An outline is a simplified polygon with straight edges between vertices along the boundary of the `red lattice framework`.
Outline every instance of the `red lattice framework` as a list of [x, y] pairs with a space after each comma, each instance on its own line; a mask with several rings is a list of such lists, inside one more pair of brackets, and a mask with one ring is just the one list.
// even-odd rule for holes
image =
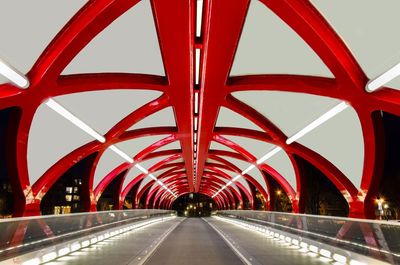
[[[291, 160], [296, 174], [297, 190], [293, 189], [283, 177], [267, 164], [258, 165], [258, 170], [268, 172], [282, 187], [292, 201], [294, 212], [302, 212], [304, 206], [299, 205], [302, 190], [301, 171], [293, 155], [304, 158], [326, 175], [344, 196], [350, 207], [350, 216], [368, 217], [373, 209], [373, 198], [376, 194], [382, 171], [382, 121], [380, 115], [372, 115], [375, 111], [380, 110], [400, 116], [400, 93], [390, 89], [382, 89], [374, 93], [366, 93], [364, 88], [368, 79], [345, 44], [308, 0], [260, 0], [295, 31], [318, 55], [334, 75], [334, 79], [309, 76], [291, 75], [266, 75], [231, 77], [229, 75], [249, 5], [249, 0], [204, 0], [202, 37], [195, 37], [196, 15], [196, 0], [175, 1], [155, 0], [151, 1], [166, 77], [141, 74], [118, 73], [61, 75], [62, 71], [93, 38], [120, 16], [140, 1], [134, 0], [91, 0], [79, 11], [51, 42], [28, 74], [31, 85], [28, 90], [21, 90], [10, 84], [0, 85], [0, 108], [19, 107], [22, 113], [17, 135], [15, 155], [18, 179], [13, 181], [20, 187], [20, 191], [16, 191], [17, 215], [40, 214], [40, 201], [55, 181], [75, 163], [95, 152], [99, 152], [91, 173], [90, 187], [92, 186], [95, 166], [101, 155], [110, 145], [131, 139], [153, 135], [166, 135], [164, 139], [146, 148], [133, 158], [138, 162], [167, 155], [168, 157], [150, 168], [150, 172], [169, 169], [158, 177], [178, 196], [192, 191], [212, 196], [226, 183], [220, 179], [232, 179], [226, 169], [240, 174], [241, 170], [223, 158], [230, 157], [256, 164], [256, 157], [240, 146], [226, 139], [222, 135], [232, 135], [252, 138], [282, 147]], [[249, 106], [234, 98], [230, 93], [247, 90], [299, 92], [335, 98], [348, 102], [358, 114], [363, 130], [365, 157], [361, 188], [355, 187], [345, 175], [332, 164], [317, 153], [298, 143], [286, 145], [287, 136], [265, 117]], [[145, 89], [163, 91], [162, 96], [134, 111], [109, 130], [104, 144], [94, 141], [80, 147], [58, 161], [35, 183], [29, 183], [27, 164], [27, 145], [30, 126], [36, 110], [47, 98], [78, 92], [112, 89]], [[171, 105], [174, 109], [177, 127], [164, 127], [126, 131], [135, 123]], [[236, 112], [262, 128], [264, 132], [240, 128], [216, 128], [215, 124], [221, 105]], [[159, 186], [152, 187], [153, 180], [137, 194], [136, 199], [140, 199], [145, 190], [151, 189], [145, 200], [148, 207], [170, 208], [175, 197]], [[219, 208], [223, 209], [235, 206], [235, 200], [243, 202], [242, 193], [252, 205], [254, 195], [238, 182], [236, 183], [242, 194], [232, 187], [226, 188], [214, 198]], [[95, 210], [96, 201], [115, 176], [134, 165], [125, 162], [105, 176], [96, 189], [91, 191], [91, 210]], [[194, 85], [196, 48], [201, 50], [200, 85]], [[120, 194], [120, 207], [131, 188], [144, 178], [143, 174], [135, 178]], [[266, 197], [273, 191], [266, 191], [248, 174], [244, 178]], [[194, 154], [194, 118], [197, 114], [199, 122], [196, 161]], [[160, 151], [156, 149], [174, 141], [179, 141], [183, 149]], [[212, 140], [230, 147], [232, 151], [208, 150]], [[194, 94], [197, 90], [200, 96], [199, 113], [194, 114]], [[207, 157], [220, 163], [207, 163]], [[184, 163], [173, 161], [183, 157]]]

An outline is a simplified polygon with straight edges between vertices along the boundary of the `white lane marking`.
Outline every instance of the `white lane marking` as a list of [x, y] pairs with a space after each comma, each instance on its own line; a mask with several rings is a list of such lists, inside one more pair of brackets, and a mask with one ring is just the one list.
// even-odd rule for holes
[[140, 256], [140, 254], [132, 261], [127, 265], [142, 265], [146, 263], [153, 254], [158, 248], [160, 245], [167, 237], [185, 218], [184, 218], [181, 220], [176, 224], [170, 228], [160, 237], [155, 240], [151, 245], [155, 245], [154, 246], [152, 249], [144, 251], [145, 255], [144, 256]]
[[252, 263], [239, 251], [221, 231], [209, 222], [206, 219], [202, 218], [205, 222], [209, 224], [221, 237], [228, 245], [233, 251], [241, 260], [244, 264], [248, 265], [252, 265]]

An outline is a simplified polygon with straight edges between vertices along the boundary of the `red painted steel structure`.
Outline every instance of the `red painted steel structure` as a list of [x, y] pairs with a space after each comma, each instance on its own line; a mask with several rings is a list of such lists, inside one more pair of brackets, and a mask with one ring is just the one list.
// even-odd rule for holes
[[[196, 15], [196, 0], [179, 1], [151, 0], [166, 77], [141, 74], [126, 74], [120, 73], [61, 75], [62, 71], [89, 42], [116, 19], [137, 4], [139, 0], [91, 0], [81, 9], [57, 35], [42, 54], [27, 75], [31, 84], [28, 90], [21, 90], [10, 84], [0, 85], [0, 108], [17, 107], [22, 110], [15, 146], [15, 158], [19, 177], [14, 186], [17, 204], [15, 215], [40, 215], [40, 201], [55, 181], [75, 163], [95, 152], [99, 153], [90, 175], [90, 184], [92, 188], [95, 166], [101, 155], [110, 145], [131, 139], [153, 135], [166, 135], [163, 139], [145, 149], [133, 158], [138, 162], [165, 155], [169, 157], [150, 168], [150, 172], [171, 168], [159, 176], [171, 190], [180, 195], [192, 192], [199, 192], [211, 196], [231, 177], [226, 170], [240, 173], [239, 169], [223, 158], [232, 157], [254, 164], [257, 158], [242, 147], [226, 139], [224, 135], [242, 136], [267, 142], [281, 147], [289, 157], [295, 170], [298, 190], [293, 189], [283, 176], [266, 164], [257, 166], [260, 171], [266, 171], [280, 184], [291, 200], [295, 212], [303, 212], [303, 206], [298, 204], [301, 198], [302, 176], [294, 155], [302, 157], [326, 175], [345, 197], [352, 217], [372, 217], [373, 199], [376, 195], [382, 171], [382, 118], [372, 113], [380, 110], [400, 116], [400, 93], [390, 89], [383, 89], [371, 94], [365, 92], [364, 87], [368, 80], [350, 51], [328, 23], [307, 0], [259, 0], [292, 28], [318, 55], [336, 78], [290, 75], [267, 75], [228, 77], [243, 27], [249, 5], [249, 0], [204, 0], [202, 37], [195, 37]], [[299, 92], [335, 98], [345, 101], [353, 107], [359, 116], [364, 136], [365, 159], [361, 187], [355, 187], [342, 172], [322, 156], [298, 143], [286, 145], [287, 136], [268, 119], [249, 106], [234, 98], [231, 93], [246, 90]], [[30, 126], [36, 110], [47, 98], [78, 92], [111, 89], [144, 89], [162, 91], [162, 96], [134, 111], [108, 131], [105, 144], [94, 141], [80, 147], [64, 157], [44, 173], [36, 183], [29, 183], [27, 164], [27, 145]], [[174, 109], [177, 126], [125, 131], [134, 124], [158, 111], [170, 106]], [[264, 132], [238, 128], [215, 128], [219, 110], [223, 106], [236, 112], [262, 128]], [[120, 173], [134, 165], [125, 163], [112, 170], [98, 185], [88, 191], [91, 195], [91, 210], [95, 210], [96, 202], [109, 183]], [[172, 195], [156, 185], [144, 200], [149, 203], [152, 198], [154, 207], [170, 207], [174, 199]], [[234, 188], [230, 187], [221, 192], [214, 199], [219, 208], [229, 208], [244, 199]], [[194, 85], [196, 47], [201, 54], [200, 85]], [[197, 158], [194, 164], [193, 125], [195, 116], [199, 118]], [[120, 208], [128, 192], [144, 178], [143, 174], [138, 176], [120, 193]], [[254, 185], [268, 201], [268, 192], [249, 175], [244, 175], [248, 185]], [[179, 140], [182, 150], [156, 151], [160, 147]], [[211, 140], [228, 146], [232, 151], [209, 150]], [[194, 91], [199, 91], [200, 99], [199, 114], [194, 113]], [[240, 184], [236, 183], [252, 204], [254, 195]], [[153, 181], [135, 195], [137, 200], [153, 185]], [[208, 157], [221, 164], [207, 163]], [[172, 163], [182, 157], [184, 162]]]

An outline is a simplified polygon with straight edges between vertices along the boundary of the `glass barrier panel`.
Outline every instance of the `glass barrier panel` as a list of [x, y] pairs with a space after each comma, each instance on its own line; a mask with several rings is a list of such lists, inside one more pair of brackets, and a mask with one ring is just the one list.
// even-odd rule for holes
[[135, 210], [94, 212], [58, 215], [51, 215], [31, 217], [13, 218], [0, 220], [0, 261], [32, 251], [74, 239], [90, 235], [97, 232], [146, 219], [159, 216], [167, 216], [174, 215], [175, 211], [151, 209], [139, 209]]
[[400, 264], [400, 223], [395, 221], [384, 221], [360, 219], [314, 215], [261, 211], [232, 210], [230, 211], [220, 211], [216, 213], [222, 216], [249, 221], [300, 236], [300, 237], [310, 239], [357, 253], [392, 263]]

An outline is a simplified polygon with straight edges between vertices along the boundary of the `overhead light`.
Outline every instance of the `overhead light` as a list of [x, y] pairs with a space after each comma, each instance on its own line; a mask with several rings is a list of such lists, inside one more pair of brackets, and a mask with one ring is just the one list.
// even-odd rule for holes
[[194, 108], [195, 114], [198, 114], [199, 108], [199, 92], [195, 92], [194, 97], [195, 97], [194, 104]]
[[109, 148], [124, 159], [130, 163], [134, 163], [134, 160], [124, 152], [116, 146], [114, 145], [110, 145]]
[[194, 133], [194, 143], [197, 143], [197, 133]]
[[58, 113], [62, 116], [87, 133], [102, 143], [106, 142], [105, 141], [105, 138], [81, 120], [75, 116], [52, 98], [49, 98], [45, 103], [46, 105]]
[[197, 0], [197, 4], [196, 7], [197, 11], [196, 18], [196, 36], [199, 37], [201, 36], [202, 23], [203, 5], [203, 0]]
[[371, 92], [375, 91], [383, 86], [395, 78], [400, 75], [400, 63], [397, 64], [384, 73], [380, 75], [374, 79], [369, 81], [365, 87], [366, 91]]
[[350, 106], [345, 102], [343, 101], [324, 114], [318, 118], [301, 130], [286, 140], [286, 144], [290, 144], [296, 141], [311, 131], [330, 119], [338, 114]]
[[263, 163], [263, 162], [267, 160], [282, 150], [282, 148], [280, 147], [275, 147], [275, 148], [265, 155], [256, 161], [256, 162], [258, 165]]
[[194, 130], [197, 131], [198, 127], [198, 118], [196, 115], [194, 118]]
[[230, 185], [234, 182], [230, 181], [226, 184], [226, 187], [230, 186]]
[[242, 175], [238, 175], [232, 179], [233, 182], [237, 181], [241, 176], [242, 178]]
[[256, 165], [252, 164], [250, 166], [241, 173], [241, 175], [244, 175], [251, 171], [251, 170], [255, 168], [255, 166]]
[[0, 74], [16, 85], [21, 88], [28, 88], [29, 86], [29, 81], [26, 76], [21, 73], [16, 69], [9, 64], [4, 61], [0, 59]]
[[199, 82], [200, 76], [200, 50], [201, 49], [197, 48], [195, 50], [195, 84], [198, 85], [200, 81]]
[[149, 171], [138, 163], [136, 163], [135, 166], [137, 168], [141, 171], [146, 174], [149, 174]]
[[157, 178], [152, 174], [147, 175], [154, 180], [157, 180]]
[[[148, 174], [149, 177], [156, 181], [158, 185], [159, 185], [174, 196], [176, 198], [177, 196], [168, 188], [167, 187], [161, 180], [157, 179], [154, 175], [150, 173], [151, 174]], [[134, 166], [138, 165], [143, 169], [141, 169], [142, 171], [145, 170], [148, 172], [148, 171], [138, 164], [137, 164]]]

